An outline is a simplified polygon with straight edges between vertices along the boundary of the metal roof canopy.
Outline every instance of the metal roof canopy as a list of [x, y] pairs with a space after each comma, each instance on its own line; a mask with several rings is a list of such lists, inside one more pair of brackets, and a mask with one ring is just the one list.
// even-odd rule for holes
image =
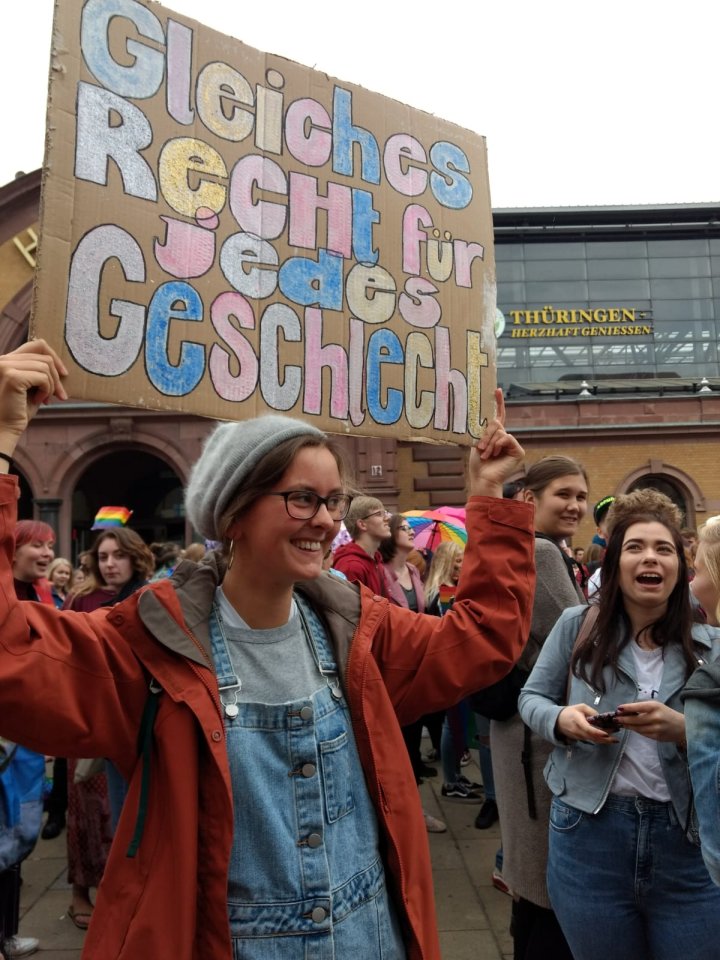
[[555, 399], [566, 398], [576, 398], [583, 392], [582, 399], [614, 395], [618, 396], [625, 395], [663, 396], [671, 394], [706, 394], [720, 390], [720, 378], [707, 378], [699, 377], [691, 378], [671, 377], [667, 378], [611, 379], [591, 380], [586, 376], [577, 380], [568, 380], [520, 384], [512, 383], [505, 389], [505, 395], [508, 400], [552, 395]]
[[642, 236], [651, 237], [660, 235], [666, 239], [694, 236], [720, 236], [720, 202], [704, 204], [676, 204], [656, 205], [497, 209], [493, 211], [494, 232], [496, 244], [523, 242], [565, 242], [571, 239], [614, 240]]

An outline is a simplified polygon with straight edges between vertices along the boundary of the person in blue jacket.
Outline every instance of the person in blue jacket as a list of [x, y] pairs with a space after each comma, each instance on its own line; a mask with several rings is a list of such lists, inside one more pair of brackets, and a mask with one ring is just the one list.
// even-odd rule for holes
[[[699, 667], [690, 678], [683, 694], [685, 710], [688, 760], [703, 857], [714, 884], [720, 885], [720, 660]], [[699, 544], [695, 560], [695, 576], [691, 584], [692, 593], [704, 612], [707, 622], [715, 626], [720, 625], [720, 516], [709, 519], [700, 532]]]
[[711, 881], [691, 824], [691, 805], [681, 693], [691, 673], [702, 663], [716, 660], [720, 654], [720, 630], [693, 622], [678, 508], [656, 490], [640, 490], [618, 498], [612, 507], [597, 618], [588, 634], [575, 644], [587, 609], [578, 607], [565, 610], [550, 634], [519, 698], [520, 715], [529, 727], [555, 745], [544, 770], [553, 797], [549, 829], [548, 892], [575, 960], [675, 960], [682, 956], [699, 960], [716, 959], [720, 937], [720, 891]]

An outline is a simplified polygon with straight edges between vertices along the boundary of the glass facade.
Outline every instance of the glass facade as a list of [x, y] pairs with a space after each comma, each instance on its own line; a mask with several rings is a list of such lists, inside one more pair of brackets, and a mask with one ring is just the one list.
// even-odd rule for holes
[[507, 389], [511, 384], [537, 384], [570, 379], [594, 381], [605, 379], [720, 377], [718, 342], [720, 335], [720, 236], [708, 235], [716, 230], [705, 228], [705, 236], [673, 236], [673, 224], [668, 224], [667, 239], [660, 228], [638, 239], [629, 225], [626, 239], [616, 239], [621, 228], [615, 228], [613, 240], [593, 239], [591, 227], [583, 237], [578, 229], [578, 239], [556, 241], [530, 241], [520, 228], [513, 243], [510, 229], [496, 245], [498, 307], [504, 316], [504, 329], [498, 339], [498, 383]]

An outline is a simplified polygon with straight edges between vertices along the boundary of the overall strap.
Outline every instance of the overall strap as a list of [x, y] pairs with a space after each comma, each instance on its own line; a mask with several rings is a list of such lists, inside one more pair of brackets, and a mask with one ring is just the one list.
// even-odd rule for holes
[[307, 598], [298, 591], [294, 591], [294, 598], [298, 606], [303, 623], [308, 628], [308, 639], [312, 646], [316, 661], [323, 674], [337, 674], [337, 666], [334, 654], [328, 639], [326, 627]]

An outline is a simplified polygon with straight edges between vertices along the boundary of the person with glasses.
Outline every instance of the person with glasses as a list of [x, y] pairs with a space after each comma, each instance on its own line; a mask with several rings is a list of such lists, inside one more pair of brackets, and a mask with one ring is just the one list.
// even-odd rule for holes
[[353, 541], [340, 547], [334, 554], [334, 567], [343, 573], [350, 581], [363, 584], [376, 594], [385, 597], [391, 597], [390, 588], [385, 575], [383, 556], [379, 549], [382, 541], [390, 535], [390, 523], [391, 515], [384, 507], [381, 501], [371, 496], [356, 496], [345, 519], [345, 526]]
[[383, 562], [385, 579], [392, 602], [420, 613], [424, 612], [426, 607], [424, 589], [418, 569], [413, 564], [408, 562], [408, 556], [414, 549], [414, 533], [406, 517], [401, 514], [392, 514], [389, 519], [389, 535], [381, 541], [379, 548]]
[[[385, 580], [391, 602], [420, 614], [426, 610], [425, 595], [422, 580], [416, 567], [407, 560], [414, 547], [414, 533], [407, 519], [401, 514], [391, 514], [389, 521], [390, 535], [381, 541], [380, 546]], [[403, 727], [402, 732], [416, 781], [420, 786], [423, 777], [436, 776], [436, 768], [428, 766], [422, 759], [420, 747], [426, 717], [422, 716], [411, 724]], [[442, 833], [447, 831], [446, 824], [423, 809], [426, 828], [429, 833]]]
[[427, 709], [437, 709], [506, 674], [519, 655], [529, 624], [534, 584], [532, 508], [502, 500], [502, 483], [518, 470], [524, 451], [503, 428], [504, 404], [498, 391], [498, 414], [469, 453], [468, 549], [453, 609], [441, 618], [415, 614], [367, 589], [322, 572], [323, 557], [351, 506], [348, 477], [334, 442], [310, 423], [274, 415], [216, 426], [192, 470], [185, 496], [187, 518], [201, 537], [223, 544], [198, 564], [183, 560], [170, 578], [149, 584], [114, 606], [86, 613], [16, 602], [11, 585], [17, 477], [4, 475], [28, 420], [49, 397], [66, 398], [61, 359], [42, 341], [32, 341], [0, 359], [0, 710], [4, 737], [24, 739], [32, 749], [55, 755], [107, 756], [124, 772], [129, 788], [86, 939], [84, 960], [132, 957], [294, 960], [312, 955], [329, 960], [381, 956], [386, 960], [440, 960], [430, 859], [420, 801], [399, 728]]

